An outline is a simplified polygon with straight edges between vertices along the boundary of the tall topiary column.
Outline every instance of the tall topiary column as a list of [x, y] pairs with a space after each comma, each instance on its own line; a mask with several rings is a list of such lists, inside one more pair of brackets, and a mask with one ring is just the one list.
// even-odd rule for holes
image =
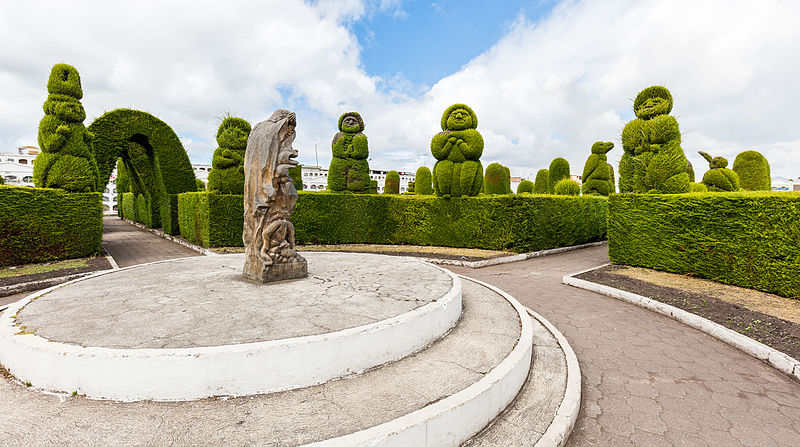
[[86, 115], [80, 100], [83, 94], [79, 74], [75, 68], [66, 64], [57, 64], [52, 68], [47, 85], [48, 97], [43, 106], [45, 115], [40, 122], [38, 134], [38, 141], [42, 152], [37, 157], [34, 164], [33, 179], [35, 187], [58, 188], [74, 192], [86, 192], [97, 191], [99, 174], [97, 164], [90, 146], [91, 134], [87, 132], [83, 123]]
[[441, 120], [441, 127], [443, 131], [434, 136], [431, 143], [431, 150], [434, 157], [438, 160], [433, 169], [433, 188], [437, 196], [444, 197], [475, 196], [479, 194], [483, 185], [483, 170], [480, 160], [484, 145], [482, 137], [476, 129], [478, 123], [477, 118], [473, 110], [465, 104], [454, 104], [446, 109]]
[[549, 168], [548, 187], [548, 193], [554, 194], [555, 185], [561, 180], [570, 177], [570, 167], [568, 162], [565, 158], [558, 157], [552, 161]]
[[226, 194], [232, 194], [239, 195], [243, 194], [245, 177], [244, 172], [244, 159], [248, 138], [251, 131], [251, 125], [244, 119], [230, 116], [224, 119], [218, 129], [216, 137], [219, 147], [215, 150], [212, 160], [212, 167], [208, 177], [208, 190]]
[[511, 188], [511, 175], [510, 168], [507, 166], [503, 166], [504, 168], [504, 182], [506, 186], [506, 190], [505, 194], [513, 194], [513, 192]]
[[484, 182], [486, 194], [495, 195], [507, 194], [506, 175], [505, 167], [498, 163], [492, 163], [487, 166]]
[[728, 164], [727, 159], [718, 156], [713, 158], [708, 154], [699, 150], [699, 154], [705, 158], [709, 163], [709, 170], [705, 173], [702, 183], [712, 192], [730, 192], [740, 190], [740, 181], [738, 175], [732, 170], [725, 168]]
[[387, 174], [385, 179], [384, 190], [384, 194], [399, 194], [400, 177], [398, 172], [394, 170], [390, 170]]
[[757, 151], [750, 150], [739, 153], [735, 159], [733, 165], [733, 170], [739, 177], [742, 189], [754, 191], [761, 190], [771, 190], [771, 176], [769, 163], [765, 157]]
[[582, 189], [582, 194], [593, 194], [607, 196], [614, 191], [613, 172], [610, 165], [607, 161], [607, 152], [611, 150], [615, 145], [611, 142], [595, 142], [591, 149], [592, 153], [587, 160], [583, 171], [582, 178], [583, 182]]
[[549, 174], [549, 169], [540, 169], [537, 173], [534, 184], [534, 188], [533, 192], [536, 194], [548, 194]]
[[680, 145], [681, 139], [679, 127], [675, 118], [669, 115], [673, 105], [673, 99], [670, 92], [662, 86], [653, 86], [645, 89], [638, 94], [634, 102], [634, 111], [637, 117], [626, 125], [622, 133], [623, 153], [619, 168], [621, 192], [682, 193], [689, 191], [688, 162]]
[[534, 189], [534, 183], [529, 180], [522, 180], [518, 185], [516, 193], [518, 194], [529, 193], [533, 193]]
[[433, 190], [431, 180], [431, 172], [429, 168], [422, 166], [416, 171], [415, 182], [415, 194], [420, 195], [433, 195]]
[[339, 118], [338, 125], [339, 132], [334, 136], [332, 143], [332, 159], [328, 174], [328, 189], [332, 191], [349, 191], [357, 193], [367, 193], [370, 184], [369, 169], [367, 158], [369, 153], [367, 137], [362, 133], [365, 127], [362, 117], [356, 112], [349, 112], [344, 114]]

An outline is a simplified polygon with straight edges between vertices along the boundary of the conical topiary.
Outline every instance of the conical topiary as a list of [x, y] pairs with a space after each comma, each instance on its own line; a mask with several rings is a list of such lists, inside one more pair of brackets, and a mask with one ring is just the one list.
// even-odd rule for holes
[[422, 165], [416, 172], [415, 181], [415, 194], [420, 195], [433, 195], [433, 190], [431, 180], [432, 178], [430, 169]]
[[565, 158], [558, 157], [552, 161], [549, 168], [548, 187], [548, 192], [553, 195], [554, 193], [555, 184], [561, 180], [570, 177], [570, 167], [568, 162]]
[[708, 154], [699, 150], [700, 155], [704, 157], [709, 163], [709, 169], [705, 174], [703, 178], [703, 184], [712, 192], [732, 192], [740, 189], [740, 183], [738, 175], [733, 171], [725, 167], [728, 165], [727, 159], [718, 156], [713, 158]]
[[245, 119], [229, 116], [224, 119], [218, 129], [216, 139], [219, 146], [214, 152], [212, 160], [212, 168], [209, 172], [207, 189], [211, 191], [216, 191], [223, 194], [230, 194], [239, 195], [243, 194], [245, 178], [244, 173], [244, 158], [251, 126]]
[[533, 192], [536, 194], [548, 194], [549, 173], [549, 169], [540, 169], [537, 173], [534, 184], [534, 188]]
[[534, 183], [529, 180], [522, 180], [519, 184], [517, 188], [517, 194], [529, 193], [533, 193], [534, 187]]
[[737, 173], [740, 181], [740, 185], [742, 189], [753, 191], [764, 190], [771, 190], [771, 176], [769, 163], [763, 155], [754, 150], [750, 150], [739, 153], [735, 159], [732, 167], [733, 171]]
[[399, 194], [400, 177], [398, 172], [394, 170], [390, 170], [387, 174], [385, 179], [384, 190], [384, 194]]
[[607, 161], [607, 152], [611, 150], [615, 145], [611, 142], [595, 142], [591, 149], [592, 153], [587, 160], [582, 175], [582, 194], [591, 194], [607, 196], [614, 191], [613, 174]]

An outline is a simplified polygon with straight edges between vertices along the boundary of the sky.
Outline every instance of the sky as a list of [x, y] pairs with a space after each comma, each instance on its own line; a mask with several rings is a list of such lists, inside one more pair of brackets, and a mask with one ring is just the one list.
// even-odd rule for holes
[[499, 2], [468, 0], [362, 0], [164, 1], [160, 2], [75, 0], [25, 2], [0, 0], [0, 128], [0, 152], [9, 152], [22, 145], [35, 145], [51, 66], [63, 62], [76, 66], [82, 78], [87, 125], [104, 113], [124, 106], [150, 112], [170, 125], [180, 137], [193, 163], [210, 163], [219, 124], [226, 113], [241, 117], [255, 125], [282, 107], [298, 113], [296, 146], [302, 164], [328, 166], [338, 116], [347, 111], [359, 111], [366, 122], [371, 169], [414, 171], [421, 165], [434, 166], [429, 141], [440, 130], [440, 116], [451, 103], [466, 103], [474, 109], [485, 144], [482, 165], [498, 162], [511, 167], [512, 175], [531, 179], [555, 157], [566, 157], [574, 174], [580, 174], [594, 141], [615, 142], [608, 160], [616, 166], [622, 154], [620, 135], [625, 124], [633, 118], [632, 104], [637, 92], [653, 84], [671, 89], [685, 153], [700, 175], [707, 167], [698, 150], [733, 161], [738, 152], [754, 149], [768, 157], [774, 176], [800, 178], [800, 25], [800, 0], [566, 0], [506, 0]]

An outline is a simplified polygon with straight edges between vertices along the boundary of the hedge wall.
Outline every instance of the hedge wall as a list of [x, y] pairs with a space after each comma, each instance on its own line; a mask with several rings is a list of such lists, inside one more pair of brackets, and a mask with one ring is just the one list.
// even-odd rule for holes
[[[498, 196], [442, 199], [437, 197], [413, 195], [363, 195], [301, 192], [291, 219], [295, 227], [297, 244], [321, 243], [326, 244], [350, 243], [427, 245], [509, 250], [525, 252], [579, 244], [603, 239], [606, 231], [607, 200], [603, 197], [558, 197], [546, 195]], [[242, 213], [242, 196], [225, 196], [206, 193], [185, 193], [178, 196], [181, 235], [191, 241], [207, 246], [241, 246]]]
[[799, 193], [739, 192], [735, 193], [700, 193], [673, 195], [613, 194], [609, 200], [609, 255], [613, 263], [640, 266], [682, 274], [690, 274], [729, 284], [756, 289], [800, 300], [800, 197]]
[[8, 186], [0, 186], [0, 266], [9, 266], [88, 256], [99, 252], [102, 238], [102, 197], [100, 193], [69, 193], [62, 190]]

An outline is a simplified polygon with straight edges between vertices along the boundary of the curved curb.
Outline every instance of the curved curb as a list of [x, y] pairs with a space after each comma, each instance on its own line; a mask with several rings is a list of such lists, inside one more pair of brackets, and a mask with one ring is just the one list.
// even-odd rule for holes
[[540, 439], [536, 442], [535, 447], [562, 447], [567, 443], [577, 420], [581, 404], [581, 391], [582, 381], [579, 363], [575, 353], [565, 336], [546, 319], [529, 308], [527, 310], [531, 317], [539, 321], [555, 337], [565, 356], [567, 367], [567, 381], [564, 395], [552, 422]]
[[527, 309], [511, 296], [496, 287], [462, 275], [458, 275], [462, 278], [483, 286], [499, 294], [514, 307], [520, 319], [521, 329], [519, 341], [505, 359], [481, 379], [468, 387], [441, 400], [393, 420], [355, 433], [323, 441], [307, 444], [302, 447], [402, 447], [407, 446], [430, 447], [457, 447], [478, 433], [510, 404], [524, 385], [530, 368], [533, 348], [533, 324], [527, 316]]
[[605, 264], [597, 267], [562, 277], [562, 283], [601, 294], [627, 302], [667, 316], [703, 332], [768, 364], [783, 373], [800, 382], [800, 361], [748, 337], [697, 315], [643, 296], [604, 285], [576, 278], [574, 276], [609, 265]]
[[107, 399], [121, 401], [184, 401], [216, 396], [238, 396], [270, 393], [310, 386], [360, 372], [407, 356], [422, 349], [451, 330], [461, 316], [462, 283], [458, 276], [438, 266], [430, 266], [447, 274], [452, 282], [450, 290], [436, 300], [410, 311], [373, 323], [323, 334], [241, 344], [190, 348], [148, 349], [122, 349], [78, 346], [73, 344], [53, 342], [31, 333], [22, 333], [13, 317], [31, 301], [57, 288], [106, 274], [153, 264], [183, 261], [167, 260], [96, 273], [34, 294], [11, 305], [0, 317], [0, 362], [21, 381], [31, 383], [38, 389], [81, 393], [92, 399]]

